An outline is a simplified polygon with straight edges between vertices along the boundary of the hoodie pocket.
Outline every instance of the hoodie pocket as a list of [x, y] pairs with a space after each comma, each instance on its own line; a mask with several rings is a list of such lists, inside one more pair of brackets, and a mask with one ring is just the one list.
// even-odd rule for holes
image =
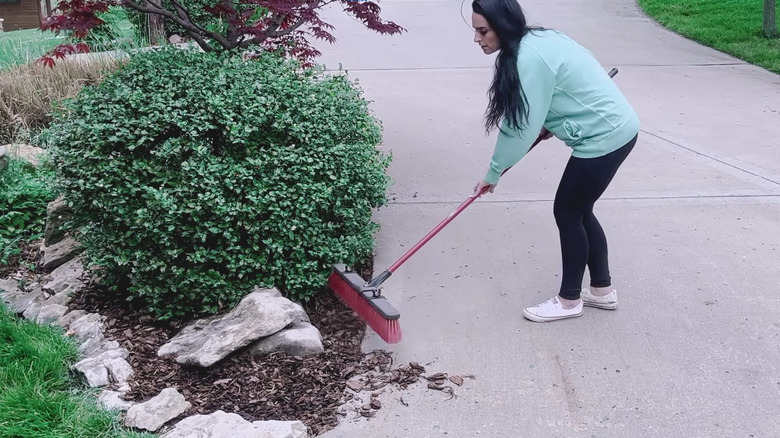
[[569, 140], [573, 142], [579, 141], [582, 137], [582, 130], [581, 126], [569, 120], [564, 120], [563, 127]]

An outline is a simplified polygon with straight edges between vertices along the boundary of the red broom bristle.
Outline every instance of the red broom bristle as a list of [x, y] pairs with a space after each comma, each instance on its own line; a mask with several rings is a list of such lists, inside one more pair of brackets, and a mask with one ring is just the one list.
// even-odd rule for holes
[[356, 291], [337, 274], [334, 271], [329, 278], [329, 285], [336, 295], [367, 323], [384, 341], [391, 344], [398, 343], [401, 339], [401, 332], [399, 319], [389, 320], [384, 317], [375, 309]]

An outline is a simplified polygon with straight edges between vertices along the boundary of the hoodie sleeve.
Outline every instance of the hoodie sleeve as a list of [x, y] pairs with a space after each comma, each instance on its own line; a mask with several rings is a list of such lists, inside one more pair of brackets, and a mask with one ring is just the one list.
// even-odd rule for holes
[[502, 121], [489, 167], [484, 179], [488, 184], [497, 184], [502, 172], [515, 164], [526, 155], [543, 127], [550, 107], [555, 86], [555, 74], [537, 51], [531, 47], [522, 47], [523, 53], [519, 55], [518, 66], [518, 72], [528, 109], [528, 119], [521, 130], [509, 128], [506, 118]]

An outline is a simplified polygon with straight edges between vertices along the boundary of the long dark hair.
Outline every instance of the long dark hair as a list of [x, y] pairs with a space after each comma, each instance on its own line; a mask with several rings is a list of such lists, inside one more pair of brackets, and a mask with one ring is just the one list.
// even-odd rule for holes
[[472, 4], [472, 11], [485, 17], [490, 26], [497, 35], [500, 43], [500, 50], [495, 63], [495, 74], [488, 92], [489, 104], [485, 114], [485, 126], [488, 133], [494, 127], [500, 127], [502, 119], [506, 119], [509, 127], [513, 129], [521, 129], [528, 117], [527, 101], [523, 92], [517, 69], [518, 50], [521, 39], [528, 31], [541, 28], [532, 28], [527, 25], [526, 19], [521, 7], [516, 0], [474, 0]]

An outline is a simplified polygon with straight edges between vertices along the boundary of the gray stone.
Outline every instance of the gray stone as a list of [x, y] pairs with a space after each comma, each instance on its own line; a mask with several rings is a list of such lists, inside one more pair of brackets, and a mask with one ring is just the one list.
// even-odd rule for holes
[[40, 163], [40, 157], [45, 154], [45, 150], [38, 147], [20, 143], [11, 144], [5, 145], [7, 154], [23, 159], [33, 166], [38, 166]]
[[67, 333], [68, 334], [73, 336], [80, 342], [84, 342], [89, 339], [99, 337], [102, 339], [102, 334], [103, 328], [100, 314], [90, 313], [80, 318], [71, 324]]
[[122, 384], [128, 381], [133, 376], [133, 370], [130, 364], [123, 358], [114, 358], [116, 359], [111, 359], [105, 362], [105, 365], [110, 375], [113, 382], [118, 384]]
[[109, 385], [110, 383], [108, 371], [102, 362], [96, 361], [92, 359], [87, 359], [74, 364], [73, 368], [78, 371], [84, 376], [87, 383], [90, 387], [101, 387]]
[[72, 212], [65, 201], [64, 195], [60, 195], [58, 198], [48, 204], [47, 209], [47, 214], [46, 225], [44, 235], [44, 245], [50, 246], [63, 240], [67, 233], [62, 227], [65, 222], [72, 216]]
[[114, 391], [108, 390], [104, 390], [101, 394], [99, 398], [99, 402], [108, 410], [126, 411], [135, 404], [134, 402], [122, 399], [122, 393]]
[[80, 310], [75, 310], [68, 313], [59, 319], [58, 322], [63, 328], [68, 329], [72, 323], [76, 321], [82, 317], [88, 314], [86, 311], [78, 309]]
[[58, 277], [49, 282], [44, 285], [44, 290], [54, 295], [65, 293], [70, 294], [76, 293], [84, 287], [84, 283], [80, 280], [76, 278], [62, 277]]
[[293, 302], [293, 306], [297, 308], [298, 310], [298, 316], [293, 322], [294, 325], [305, 323], [307, 324], [310, 323], [310, 319], [308, 315], [303, 308], [299, 303]]
[[110, 385], [109, 371], [108, 366], [114, 366], [116, 370], [120, 370], [115, 362], [115, 359], [127, 359], [129, 352], [125, 349], [121, 348], [102, 352], [95, 357], [86, 358], [74, 364], [72, 368], [82, 373], [91, 387], [100, 387]]
[[3, 293], [0, 297], [7, 305], [8, 309], [12, 312], [19, 314], [23, 314], [35, 303], [41, 303], [44, 299], [43, 292], [39, 290], [31, 292], [24, 292], [18, 289]]
[[146, 402], [132, 406], [127, 411], [124, 423], [126, 427], [132, 427], [149, 431], [154, 432], [161, 428], [165, 423], [187, 411], [191, 406], [179, 392], [172, 388], [166, 388], [158, 395]]
[[64, 291], [50, 297], [46, 302], [48, 304], [55, 304], [63, 306], [67, 306], [72, 299], [71, 292], [69, 291]]
[[161, 438], [305, 438], [308, 432], [306, 427], [301, 421], [260, 421], [250, 422], [244, 419], [240, 415], [219, 410], [209, 415], [195, 415], [187, 418], [177, 423], [172, 430], [162, 435]]
[[17, 280], [9, 279], [0, 279], [0, 293], [18, 293], [22, 291], [19, 288], [19, 283]]
[[70, 236], [51, 246], [42, 245], [41, 249], [44, 253], [43, 262], [43, 268], [48, 270], [58, 267], [74, 258], [84, 250], [84, 247]]
[[5, 171], [8, 167], [8, 159], [5, 146], [0, 146], [0, 171]]
[[[22, 316], [29, 321], [36, 322], [38, 315], [44, 304], [39, 301], [34, 302], [24, 311]], [[42, 292], [41, 295], [42, 297]]]
[[208, 367], [218, 362], [233, 352], [250, 344], [257, 339], [269, 336], [281, 330], [293, 322], [300, 319], [302, 308], [284, 297], [275, 289], [257, 289], [248, 295], [229, 313], [197, 321], [189, 325], [167, 343], [162, 346], [158, 352], [158, 356], [163, 358], [172, 357], [180, 364]]
[[104, 352], [119, 349], [119, 343], [116, 341], [107, 341], [101, 332], [100, 335], [87, 339], [80, 344], [78, 348], [78, 354], [88, 357], [95, 357]]
[[[81, 257], [76, 257], [61, 265], [55, 269], [50, 273], [50, 277], [54, 280], [60, 278], [80, 278], [84, 274], [84, 270], [83, 261]], [[46, 287], [44, 285], [44, 290]]]
[[36, 320], [37, 324], [42, 325], [48, 325], [56, 322], [67, 313], [69, 309], [63, 305], [55, 304], [51, 304], [47, 301], [45, 305], [41, 308]]
[[280, 351], [292, 356], [302, 356], [315, 355], [324, 352], [321, 335], [318, 329], [309, 323], [300, 323], [258, 341], [249, 348], [252, 355], [263, 355], [278, 351]]

